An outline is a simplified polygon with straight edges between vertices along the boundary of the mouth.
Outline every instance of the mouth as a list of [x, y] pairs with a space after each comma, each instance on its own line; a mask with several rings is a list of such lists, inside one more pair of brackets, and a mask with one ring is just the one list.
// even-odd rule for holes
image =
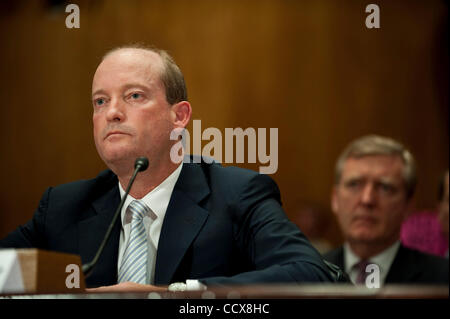
[[358, 217], [354, 217], [352, 221], [354, 223], [371, 224], [375, 224], [377, 219], [371, 216], [356, 216]]
[[105, 136], [105, 140], [106, 139], [111, 136], [127, 135], [129, 135], [129, 134], [119, 131], [111, 131]]

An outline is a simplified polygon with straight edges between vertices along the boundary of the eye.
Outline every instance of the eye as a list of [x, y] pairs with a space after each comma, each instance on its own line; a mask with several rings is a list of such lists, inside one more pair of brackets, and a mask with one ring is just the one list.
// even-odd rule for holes
[[380, 183], [378, 186], [381, 191], [387, 194], [391, 194], [395, 193], [396, 189], [393, 185], [385, 183]]
[[352, 180], [348, 180], [350, 181], [345, 182], [345, 186], [348, 188], [356, 188], [360, 186], [361, 186], [362, 182], [362, 181], [354, 179]]
[[125, 99], [130, 103], [143, 103], [146, 101], [146, 97], [144, 93], [139, 91], [134, 91], [136, 92], [131, 92], [125, 95]]
[[128, 95], [128, 99], [135, 101], [141, 101], [145, 99], [145, 95], [141, 92], [134, 92]]
[[94, 99], [94, 105], [97, 106], [101, 106], [105, 104], [106, 102], [104, 98], [96, 98], [98, 99]]

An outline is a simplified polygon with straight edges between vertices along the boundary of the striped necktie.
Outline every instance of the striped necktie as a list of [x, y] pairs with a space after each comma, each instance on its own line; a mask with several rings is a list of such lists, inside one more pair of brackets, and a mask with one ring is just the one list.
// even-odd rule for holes
[[127, 281], [143, 284], [148, 283], [147, 268], [148, 245], [147, 236], [144, 225], [143, 218], [151, 210], [143, 201], [135, 200], [130, 203], [127, 209], [132, 214], [131, 221], [131, 228], [129, 241], [125, 251], [122, 263], [119, 271], [118, 282], [129, 282]]

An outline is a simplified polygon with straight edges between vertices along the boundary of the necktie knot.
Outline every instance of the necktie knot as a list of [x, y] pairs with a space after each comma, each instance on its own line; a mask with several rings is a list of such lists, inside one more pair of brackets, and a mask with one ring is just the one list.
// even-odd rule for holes
[[146, 214], [150, 211], [150, 208], [143, 202], [138, 200], [134, 200], [129, 204], [128, 209], [131, 213], [132, 220], [136, 220], [139, 221], [143, 219]]
[[366, 267], [371, 263], [367, 260], [362, 260], [357, 263], [356, 263], [354, 267], [355, 267], [359, 270], [361, 271], [365, 271], [366, 269]]
[[370, 264], [370, 261], [364, 259], [360, 261], [354, 265], [354, 268], [356, 268], [358, 273], [356, 279], [356, 283], [359, 284], [365, 284], [365, 281], [368, 275], [368, 274], [366, 271], [367, 266]]

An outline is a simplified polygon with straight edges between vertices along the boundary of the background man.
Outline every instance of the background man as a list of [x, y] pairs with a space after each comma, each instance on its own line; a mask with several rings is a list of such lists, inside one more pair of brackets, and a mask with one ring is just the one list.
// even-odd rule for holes
[[402, 246], [399, 240], [401, 224], [406, 215], [414, 192], [416, 181], [416, 171], [413, 155], [399, 143], [389, 138], [371, 135], [362, 137], [352, 142], [343, 152], [337, 160], [335, 174], [336, 178], [331, 201], [332, 209], [337, 218], [346, 241], [344, 246], [325, 255], [326, 259], [345, 269], [353, 282], [364, 284], [367, 275], [366, 264], [377, 264], [380, 270], [380, 283], [448, 283], [448, 261], [435, 256], [428, 255]]
[[100, 243], [130, 179], [136, 157], [146, 156], [150, 163], [147, 170], [138, 175], [122, 211], [121, 222], [117, 223], [98, 263], [87, 280], [87, 286], [92, 287], [120, 284], [102, 290], [134, 290], [154, 288], [147, 284], [162, 285], [196, 279], [187, 283], [196, 288], [201, 284], [210, 285], [273, 282], [307, 282], [332, 281], [334, 277], [320, 256], [294, 224], [287, 219], [281, 207], [278, 187], [269, 177], [248, 170], [205, 163], [175, 163], [171, 161], [170, 150], [176, 141], [170, 140], [170, 131], [186, 127], [193, 112], [188, 101], [183, 75], [173, 60], [165, 51], [139, 47], [125, 47], [113, 50], [106, 54], [95, 73], [92, 86], [94, 140], [100, 156], [110, 169], [91, 180], [71, 183], [47, 189], [31, 221], [16, 230], [0, 242], [2, 247], [36, 247], [51, 250], [79, 254], [84, 264], [92, 259]]

